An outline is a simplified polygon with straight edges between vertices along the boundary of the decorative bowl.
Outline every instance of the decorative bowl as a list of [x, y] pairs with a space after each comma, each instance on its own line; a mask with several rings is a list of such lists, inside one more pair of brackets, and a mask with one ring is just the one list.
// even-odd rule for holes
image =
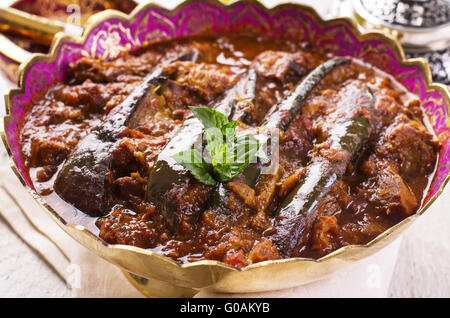
[[[242, 1], [227, 5], [211, 0], [187, 0], [171, 11], [151, 3], [138, 6], [130, 15], [110, 10], [99, 13], [89, 19], [81, 39], [59, 33], [54, 40], [49, 54], [35, 54], [27, 63], [20, 65], [19, 88], [11, 90], [5, 97], [7, 114], [1, 122], [2, 138], [10, 156], [10, 163], [17, 176], [35, 199], [69, 235], [101, 257], [122, 268], [128, 277], [141, 291], [150, 296], [192, 296], [200, 289], [206, 288], [221, 292], [253, 292], [291, 287], [319, 279], [380, 250], [401, 233], [405, 228], [422, 215], [440, 194], [449, 179], [450, 163], [450, 118], [449, 114], [450, 96], [447, 86], [431, 82], [430, 69], [423, 59], [406, 60], [400, 45], [393, 39], [381, 33], [359, 33], [355, 24], [351, 20], [342, 18], [325, 21], [310, 7], [293, 4], [285, 4], [269, 9], [254, 0]], [[352, 245], [341, 248], [319, 259], [293, 258], [262, 262], [239, 269], [217, 261], [207, 260], [181, 265], [168, 258], [151, 251], [131, 246], [108, 244], [79, 224], [71, 224], [41, 197], [35, 191], [22, 160], [19, 142], [19, 134], [24, 117], [29, 112], [34, 100], [48, 87], [55, 82], [63, 80], [70, 63], [85, 55], [111, 59], [123, 51], [136, 49], [146, 44], [162, 40], [202, 34], [225, 34], [233, 32], [303, 41], [309, 41], [316, 50], [343, 56], [354, 56], [385, 71], [393, 76], [408, 89], [418, 95], [435, 132], [442, 143], [436, 172], [419, 211], [386, 231], [365, 245]]]

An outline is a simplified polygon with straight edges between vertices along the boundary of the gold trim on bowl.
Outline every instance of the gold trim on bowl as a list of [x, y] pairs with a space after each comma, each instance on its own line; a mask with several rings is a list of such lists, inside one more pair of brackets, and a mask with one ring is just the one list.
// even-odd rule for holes
[[[34, 198], [48, 213], [62, 229], [80, 243], [103, 258], [129, 272], [133, 273], [132, 280], [133, 284], [147, 295], [166, 296], [194, 295], [199, 289], [206, 288], [220, 292], [250, 292], [271, 290], [296, 286], [313, 281], [330, 274], [347, 265], [376, 252], [388, 244], [427, 209], [442, 192], [450, 178], [449, 174], [433, 197], [416, 213], [382, 233], [367, 244], [345, 246], [319, 259], [295, 258], [267, 261], [251, 265], [241, 269], [230, 266], [218, 261], [206, 260], [181, 265], [170, 259], [154, 252], [133, 246], [108, 244], [82, 226], [69, 224], [32, 189], [28, 187], [18, 170], [9, 145], [3, 125], [10, 119], [6, 115], [0, 123], [0, 132], [10, 158], [9, 163], [19, 179]], [[447, 86], [437, 83], [432, 83], [429, 65], [424, 59], [417, 58], [406, 60], [402, 49], [398, 41], [380, 32], [360, 33], [355, 22], [348, 18], [337, 18], [325, 21], [309, 6], [289, 3], [268, 9], [256, 0], [247, 0], [251, 3], [272, 13], [290, 6], [294, 6], [311, 14], [322, 27], [335, 23], [347, 23], [353, 28], [359, 41], [370, 39], [382, 40], [394, 51], [401, 66], [417, 66], [425, 81], [427, 91], [439, 91], [450, 106], [450, 94]], [[151, 2], [137, 6], [130, 15], [114, 10], [107, 10], [96, 14], [89, 19], [82, 37], [75, 37], [59, 33], [55, 37], [48, 55], [34, 54], [27, 62], [20, 65], [19, 72], [19, 88], [10, 90], [5, 96], [7, 115], [11, 113], [11, 101], [14, 97], [23, 93], [25, 79], [31, 65], [41, 61], [49, 62], [54, 61], [59, 50], [65, 42], [84, 43], [92, 30], [105, 19], [117, 18], [131, 22], [139, 11], [150, 6], [161, 7]], [[154, 283], [135, 285], [136, 275], [147, 279]], [[170, 12], [176, 12], [196, 0], [186, 0]], [[206, 2], [225, 7], [226, 5], [214, 0], [204, 0]], [[161, 288], [167, 289], [161, 292]]]

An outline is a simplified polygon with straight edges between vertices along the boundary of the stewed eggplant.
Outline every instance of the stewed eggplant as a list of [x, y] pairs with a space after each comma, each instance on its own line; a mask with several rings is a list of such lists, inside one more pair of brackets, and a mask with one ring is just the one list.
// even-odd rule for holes
[[[386, 73], [353, 57], [340, 57], [325, 53], [305, 43], [232, 35], [220, 37], [189, 37], [154, 43], [136, 51], [122, 53], [118, 58], [108, 61], [85, 56], [72, 65], [65, 77], [38, 95], [23, 122], [20, 137], [22, 155], [36, 191], [69, 222], [85, 226], [107, 243], [131, 245], [151, 250], [183, 263], [206, 259], [222, 261], [232, 266], [242, 267], [262, 261], [293, 257], [319, 258], [348, 244], [364, 244], [418, 210], [433, 174], [440, 143], [428, 128], [419, 99]], [[235, 166], [217, 162], [217, 155], [229, 151], [207, 133], [190, 109], [206, 109], [215, 113], [230, 130], [232, 141], [249, 149], [251, 142], [239, 136], [250, 135], [257, 139], [264, 128], [278, 131], [279, 143], [267, 142], [278, 149], [275, 168], [269, 174], [267, 169], [273, 162], [260, 157], [257, 161]], [[205, 152], [198, 152], [203, 179], [175, 161], [172, 155], [191, 150], [196, 141]], [[225, 140], [228, 132], [224, 129], [219, 137]]]

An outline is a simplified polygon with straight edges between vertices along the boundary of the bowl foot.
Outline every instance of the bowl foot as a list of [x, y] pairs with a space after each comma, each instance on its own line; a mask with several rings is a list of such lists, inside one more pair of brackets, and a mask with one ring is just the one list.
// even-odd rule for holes
[[147, 297], [156, 298], [191, 298], [199, 292], [199, 290], [177, 286], [163, 281], [151, 278], [145, 278], [131, 273], [126, 271], [122, 270], [123, 273], [133, 286], [135, 286], [141, 293]]

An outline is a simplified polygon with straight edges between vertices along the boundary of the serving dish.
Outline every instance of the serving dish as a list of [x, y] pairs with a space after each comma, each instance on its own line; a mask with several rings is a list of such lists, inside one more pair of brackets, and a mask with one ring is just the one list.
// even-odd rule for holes
[[[142, 291], [151, 296], [192, 296], [198, 289], [207, 288], [223, 292], [246, 292], [285, 288], [309, 282], [330, 274], [343, 267], [376, 252], [390, 242], [427, 209], [442, 191], [449, 178], [450, 160], [448, 135], [450, 130], [449, 110], [450, 100], [448, 88], [443, 85], [432, 83], [429, 68], [422, 59], [405, 60], [400, 44], [380, 33], [360, 34], [351, 20], [339, 19], [324, 21], [309, 7], [287, 4], [268, 9], [255, 1], [242, 1], [227, 6], [216, 1], [186, 1], [171, 11], [152, 4], [139, 5], [129, 16], [116, 11], [102, 12], [90, 19], [81, 39], [58, 33], [52, 45], [49, 55], [37, 54], [20, 67], [19, 89], [12, 90], [6, 95], [7, 115], [2, 122], [3, 130], [2, 137], [11, 157], [11, 164], [18, 177], [33, 196], [68, 234], [103, 258], [131, 273], [127, 275]], [[404, 220], [380, 235], [367, 244], [346, 246], [317, 260], [298, 258], [262, 262], [240, 269], [215, 261], [202, 261], [180, 265], [165, 257], [144, 249], [128, 246], [107, 244], [79, 224], [70, 224], [58, 214], [57, 208], [51, 206], [35, 192], [20, 155], [19, 132], [24, 116], [30, 109], [31, 101], [39, 96], [40, 92], [56, 81], [62, 80], [71, 62], [85, 55], [111, 60], [121, 52], [135, 49], [152, 42], [191, 35], [226, 33], [230, 32], [251, 35], [265, 34], [270, 37], [278, 37], [299, 41], [308, 40], [318, 51], [356, 57], [377, 67], [392, 75], [407, 88], [419, 96], [436, 134], [442, 144], [438, 165], [427, 194], [418, 213]]]

